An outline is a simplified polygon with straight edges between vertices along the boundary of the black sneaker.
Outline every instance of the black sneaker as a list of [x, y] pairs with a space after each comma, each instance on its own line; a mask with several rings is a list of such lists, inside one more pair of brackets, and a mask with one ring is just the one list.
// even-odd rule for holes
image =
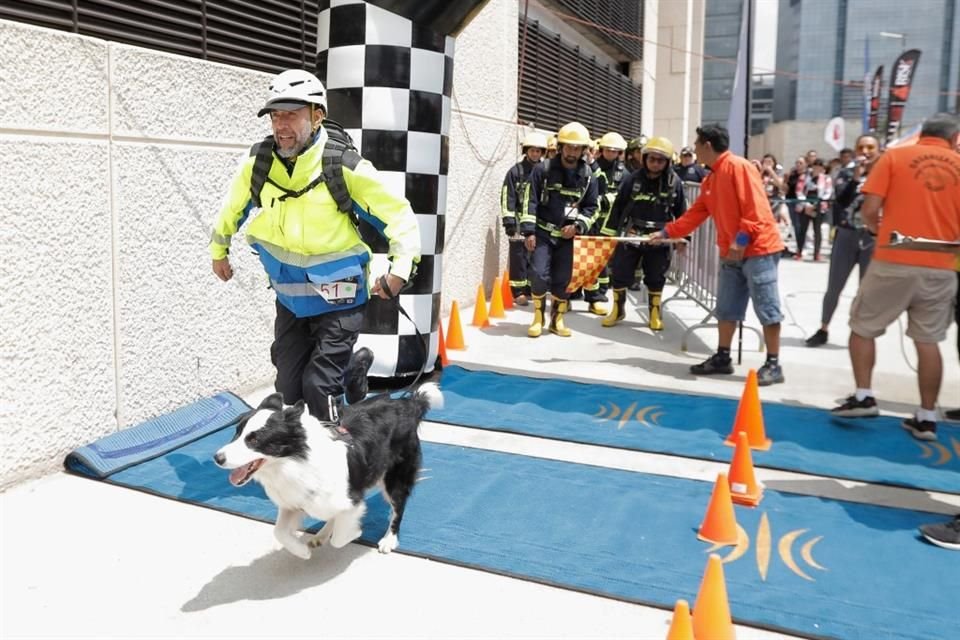
[[960, 423], [960, 408], [943, 411], [943, 413], [945, 420]]
[[698, 375], [727, 374], [733, 374], [734, 370], [730, 356], [722, 356], [718, 353], [716, 353], [702, 363], [690, 366], [691, 373]]
[[909, 431], [914, 438], [922, 440], [929, 440], [933, 441], [937, 439], [936, 432], [936, 422], [933, 421], [919, 420], [915, 417], [910, 417], [905, 419], [901, 422], [901, 426], [905, 429]]
[[950, 521], [941, 523], [921, 525], [918, 529], [924, 538], [933, 544], [947, 549], [960, 550], [960, 514]]
[[374, 354], [369, 348], [363, 347], [353, 353], [344, 376], [345, 382], [345, 396], [348, 404], [353, 404], [364, 399], [369, 391], [367, 374], [374, 360]]
[[822, 329], [818, 329], [815, 333], [806, 340], [805, 343], [807, 347], [817, 347], [827, 343], [828, 339], [828, 333]]
[[777, 383], [783, 383], [785, 380], [781, 365], [767, 362], [757, 370], [757, 382], [758, 386], [768, 386]]
[[875, 398], [870, 395], [862, 400], [857, 400], [855, 395], [849, 395], [842, 404], [830, 410], [831, 415], [841, 417], [875, 417], [879, 415], [879, 412]]

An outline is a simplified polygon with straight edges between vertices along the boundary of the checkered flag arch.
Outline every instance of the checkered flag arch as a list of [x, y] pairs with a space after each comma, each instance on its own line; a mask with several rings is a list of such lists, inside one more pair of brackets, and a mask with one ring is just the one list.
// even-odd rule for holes
[[[422, 254], [416, 276], [397, 300], [370, 299], [357, 345], [371, 348], [376, 356], [369, 375], [382, 378], [409, 377], [433, 368], [439, 345], [442, 260], [445, 224], [454, 39], [417, 22], [362, 0], [319, 0], [317, 74], [327, 87], [330, 118], [342, 124], [364, 156], [373, 163], [386, 189], [409, 200], [420, 229]], [[388, 242], [373, 228], [361, 222], [360, 234], [372, 250], [371, 276], [388, 272]], [[400, 314], [398, 305], [414, 320], [414, 324]]]

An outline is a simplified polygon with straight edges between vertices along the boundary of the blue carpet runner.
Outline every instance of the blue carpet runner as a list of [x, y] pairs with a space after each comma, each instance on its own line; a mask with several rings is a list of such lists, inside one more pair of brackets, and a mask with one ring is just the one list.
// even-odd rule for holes
[[[573, 589], [669, 609], [679, 597], [694, 601], [710, 547], [694, 535], [710, 495], [712, 484], [454, 446], [424, 443], [424, 468], [404, 519], [399, 551]], [[725, 570], [732, 613], [736, 621], [811, 637], [888, 639], [958, 637], [955, 579], [960, 573], [960, 556], [918, 540], [916, 526], [943, 516], [768, 491], [759, 509], [736, 508], [742, 543], [717, 551], [727, 559]], [[125, 443], [137, 443], [139, 463], [128, 457], [115, 470], [96, 471], [77, 452], [117, 450], [115, 435], [71, 453], [66, 462], [68, 470], [119, 485], [272, 523], [277, 512], [256, 482], [236, 489], [212, 460], [213, 453], [234, 436], [230, 425], [169, 448], [170, 433], [197, 434], [223, 416], [225, 396], [212, 403], [205, 401], [124, 432]], [[387, 528], [388, 508], [379, 494], [369, 495], [363, 540], [374, 544]], [[263, 530], [264, 554], [277, 546], [267, 528]]]
[[[733, 450], [723, 444], [733, 425], [739, 400], [668, 392], [628, 389], [602, 384], [588, 384], [557, 379], [542, 379], [445, 366], [440, 383], [444, 396], [445, 408], [429, 412], [428, 420], [583, 443], [714, 460], [729, 460]], [[766, 434], [775, 442], [770, 452], [754, 452], [754, 465], [869, 482], [956, 493], [960, 493], [960, 429], [941, 424], [938, 442], [918, 442], [900, 427], [900, 418], [884, 417], [852, 419], [833, 419], [825, 409], [762, 403]]]

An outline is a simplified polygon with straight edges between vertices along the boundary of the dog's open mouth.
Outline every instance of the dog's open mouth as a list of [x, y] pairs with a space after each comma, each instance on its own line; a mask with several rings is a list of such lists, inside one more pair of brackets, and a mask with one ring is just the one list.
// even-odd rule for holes
[[229, 476], [229, 481], [235, 486], [241, 486], [247, 483], [256, 471], [261, 467], [265, 460], [261, 458], [233, 470]]

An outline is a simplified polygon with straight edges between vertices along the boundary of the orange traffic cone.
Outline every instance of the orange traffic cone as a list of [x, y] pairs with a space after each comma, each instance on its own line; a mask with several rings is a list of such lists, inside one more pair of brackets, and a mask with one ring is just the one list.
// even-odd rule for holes
[[491, 295], [491, 299], [489, 311], [489, 317], [496, 318], [505, 318], [504, 303], [500, 276], [495, 279]]
[[746, 384], [739, 403], [732, 432], [724, 441], [727, 446], [736, 446], [736, 434], [741, 431], [746, 432], [751, 449], [767, 451], [771, 448], [772, 441], [766, 437], [757, 381], [756, 371], [752, 368], [748, 374]]
[[442, 367], [446, 367], [449, 363], [446, 348], [442, 321], [439, 325], [438, 348], [438, 353]]
[[735, 640], [735, 633], [731, 617], [724, 576], [722, 560], [718, 554], [711, 554], [695, 601], [693, 615], [693, 628], [695, 637], [712, 640]]
[[501, 294], [504, 306], [504, 308], [508, 310], [514, 307], [512, 292], [510, 285], [509, 271], [505, 269], [501, 281]]
[[737, 525], [727, 475], [721, 472], [717, 478], [705, 516], [698, 533], [698, 537], [700, 540], [722, 545], [733, 545], [737, 543], [738, 536]]
[[754, 507], [758, 505], [762, 499], [763, 487], [756, 482], [751, 451], [746, 433], [742, 431], [737, 433], [737, 443], [732, 462], [730, 466], [729, 475], [730, 491], [733, 502], [744, 505]]
[[453, 301], [450, 315], [446, 340], [446, 348], [453, 350], [462, 350], [466, 348], [461, 327], [460, 316], [457, 301]]
[[666, 640], [695, 640], [693, 630], [693, 624], [687, 600], [680, 599], [676, 603], [670, 628]]
[[474, 309], [474, 313], [472, 322], [472, 326], [483, 328], [490, 325], [487, 311], [485, 295], [482, 284], [478, 286], [476, 301]]

